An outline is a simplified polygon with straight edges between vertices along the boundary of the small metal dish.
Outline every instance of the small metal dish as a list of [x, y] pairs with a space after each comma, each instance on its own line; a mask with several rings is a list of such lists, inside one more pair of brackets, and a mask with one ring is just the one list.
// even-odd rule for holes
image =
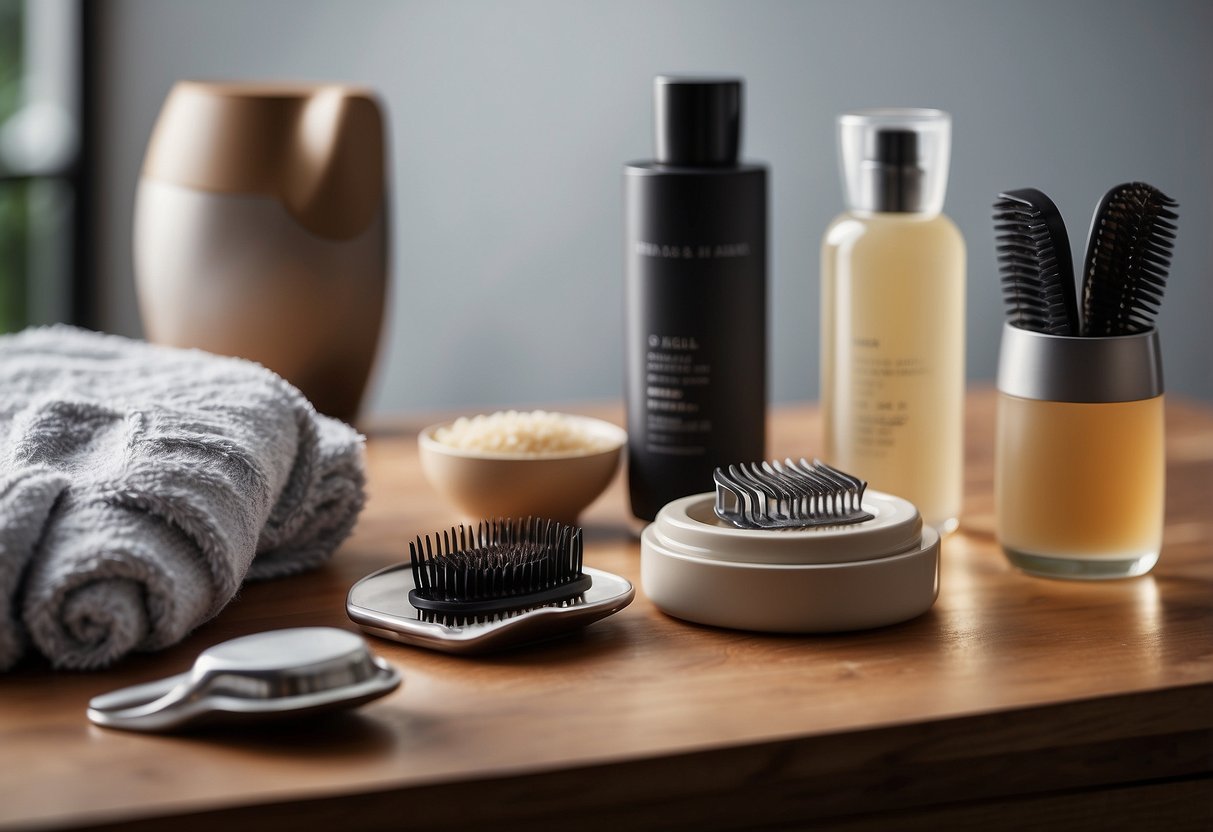
[[348, 631], [327, 627], [310, 627], [269, 631], [230, 640], [208, 648], [199, 655], [190, 672], [96, 696], [89, 702], [88, 717], [92, 722], [106, 727], [148, 732], [173, 731], [207, 724], [258, 721], [356, 706], [388, 694], [401, 684], [401, 676], [393, 667], [370, 652], [362, 638]]
[[620, 576], [587, 567], [582, 571], [593, 579], [585, 593], [563, 604], [554, 604], [489, 618], [465, 620], [437, 619], [419, 610], [409, 602], [409, 591], [415, 587], [409, 564], [398, 564], [375, 572], [354, 584], [347, 597], [347, 613], [365, 632], [390, 640], [451, 653], [481, 653], [557, 636], [587, 625], [625, 608], [635, 596], [633, 584]]

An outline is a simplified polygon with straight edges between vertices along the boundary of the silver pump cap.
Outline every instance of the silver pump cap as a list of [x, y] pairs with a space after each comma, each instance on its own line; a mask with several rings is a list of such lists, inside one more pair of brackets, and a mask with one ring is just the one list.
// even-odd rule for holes
[[937, 214], [942, 211], [946, 189], [950, 150], [951, 116], [942, 110], [909, 108], [881, 108], [846, 112], [838, 118], [839, 153], [845, 198], [849, 209], [867, 212], [900, 212]]
[[1001, 343], [997, 387], [1004, 394], [1032, 400], [1083, 403], [1105, 403], [1135, 401], [1153, 398], [1163, 393], [1163, 375], [1158, 335], [1155, 329], [1131, 335], [1107, 337], [1060, 336], [1027, 330], [1005, 323]]

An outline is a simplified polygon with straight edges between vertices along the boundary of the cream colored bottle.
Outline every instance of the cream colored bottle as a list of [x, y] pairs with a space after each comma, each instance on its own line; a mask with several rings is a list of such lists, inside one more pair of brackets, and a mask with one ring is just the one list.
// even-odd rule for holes
[[956, 528], [962, 504], [965, 319], [965, 245], [957, 227], [942, 213], [950, 147], [950, 117], [939, 110], [883, 109], [848, 112], [839, 118], [840, 156], [848, 211], [835, 219], [827, 229], [822, 246], [821, 351], [821, 396], [824, 424], [823, 454], [827, 462], [868, 481], [872, 488], [906, 498], [916, 505], [926, 522], [945, 533]]

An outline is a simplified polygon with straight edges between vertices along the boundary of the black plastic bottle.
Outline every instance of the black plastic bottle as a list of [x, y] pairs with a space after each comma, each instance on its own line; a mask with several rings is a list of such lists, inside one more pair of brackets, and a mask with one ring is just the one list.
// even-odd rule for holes
[[658, 76], [655, 81], [656, 160], [625, 166], [626, 355], [629, 488], [632, 511], [639, 519], [652, 520], [663, 505], [677, 497], [713, 490], [712, 470], [717, 466], [763, 459], [765, 453], [767, 172], [764, 165], [739, 163], [743, 82], [739, 79]]

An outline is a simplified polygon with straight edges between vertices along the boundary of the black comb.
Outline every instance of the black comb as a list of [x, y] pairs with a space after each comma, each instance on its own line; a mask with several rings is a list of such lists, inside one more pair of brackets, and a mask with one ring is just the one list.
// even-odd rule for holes
[[1099, 203], [1093, 217], [1084, 267], [1083, 300], [1083, 336], [1115, 336], [1145, 331], [1152, 326], [1163, 296], [1177, 229], [1177, 202], [1147, 183], [1133, 182], [1113, 187]]
[[1020, 328], [1056, 335], [1078, 335], [1079, 321], [1069, 239], [1060, 212], [1049, 197], [1037, 189], [1028, 188], [1001, 193], [993, 205], [997, 255], [1004, 299], [1010, 323]]
[[462, 525], [417, 539], [409, 545], [414, 587], [409, 593], [410, 602], [417, 610], [469, 618], [565, 602], [584, 593], [592, 584], [592, 578], [583, 573], [583, 546], [581, 529], [548, 520], [529, 518], [521, 520], [484, 520], [475, 527]]

